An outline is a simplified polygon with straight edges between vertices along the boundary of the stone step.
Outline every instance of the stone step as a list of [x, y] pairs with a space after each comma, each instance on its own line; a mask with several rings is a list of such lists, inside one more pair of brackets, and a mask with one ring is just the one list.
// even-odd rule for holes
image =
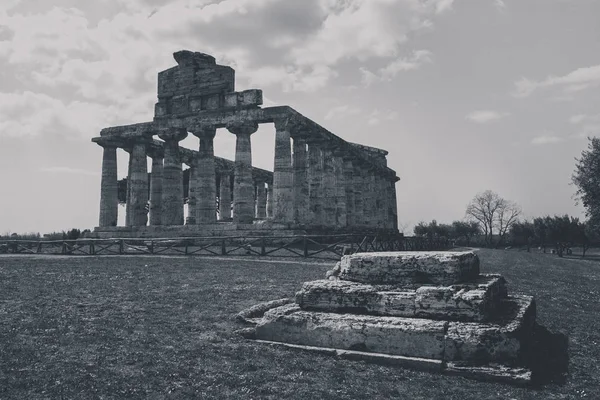
[[362, 253], [344, 256], [341, 261], [338, 269], [334, 271], [333, 276], [339, 279], [370, 284], [408, 285], [418, 283], [422, 284], [449, 285], [468, 281], [476, 278], [479, 274], [479, 258], [474, 252], [468, 252], [431, 251], [433, 252], [392, 252]]
[[423, 358], [447, 361], [462, 361], [484, 363], [502, 362], [508, 365], [516, 364], [520, 361], [522, 344], [527, 341], [535, 319], [535, 304], [531, 296], [514, 296], [503, 300], [498, 312], [498, 320], [492, 323], [480, 323], [437, 321], [428, 319], [330, 313], [302, 310], [298, 305], [290, 304], [275, 308], [266, 312], [255, 328], [255, 339], [300, 345], [380, 353], [409, 357]]
[[300, 291], [296, 293], [296, 303], [305, 310], [403, 317], [417, 317], [448, 320], [467, 321], [484, 321], [489, 319], [501, 300], [507, 296], [505, 279], [499, 275], [481, 275], [472, 282], [447, 286], [416, 286], [415, 288], [399, 289], [386, 285], [373, 285], [341, 280], [321, 280], [304, 283]]

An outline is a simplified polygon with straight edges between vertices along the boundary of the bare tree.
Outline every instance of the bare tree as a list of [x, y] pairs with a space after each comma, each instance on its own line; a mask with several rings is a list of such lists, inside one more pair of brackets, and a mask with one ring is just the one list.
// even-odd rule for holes
[[466, 215], [468, 219], [478, 222], [483, 229], [485, 244], [489, 246], [493, 244], [493, 236], [495, 228], [502, 240], [510, 228], [517, 220], [521, 212], [520, 207], [515, 203], [501, 197], [496, 193], [490, 190], [485, 191], [477, 194], [468, 205], [466, 211]]

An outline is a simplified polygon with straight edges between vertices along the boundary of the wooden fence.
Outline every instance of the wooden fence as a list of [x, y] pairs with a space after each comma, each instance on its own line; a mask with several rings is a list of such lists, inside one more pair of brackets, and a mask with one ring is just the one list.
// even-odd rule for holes
[[17, 254], [78, 255], [86, 256], [103, 255], [137, 255], [141, 254], [156, 255], [252, 256], [292, 257], [339, 259], [342, 255], [365, 252], [445, 250], [451, 246], [448, 241], [430, 241], [424, 238], [410, 237], [394, 234], [348, 234], [346, 235], [305, 235], [274, 237], [202, 237], [176, 238], [124, 238], [102, 239], [52, 240], [0, 240], [0, 253]]

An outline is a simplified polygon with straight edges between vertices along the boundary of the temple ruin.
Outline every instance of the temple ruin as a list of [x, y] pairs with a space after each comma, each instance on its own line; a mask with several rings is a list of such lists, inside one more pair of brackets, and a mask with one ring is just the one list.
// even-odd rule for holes
[[[257, 89], [235, 92], [235, 72], [231, 67], [218, 65], [211, 55], [183, 50], [173, 54], [178, 65], [158, 73], [158, 100], [153, 121], [104, 129], [92, 141], [103, 147], [100, 211], [99, 225], [93, 232], [94, 237], [148, 237], [293, 233], [374, 231], [397, 233], [397, 211], [395, 185], [399, 179], [394, 171], [387, 166], [387, 151], [345, 141], [288, 106], [262, 107], [262, 91]], [[275, 131], [274, 172], [252, 167], [251, 136], [262, 123], [274, 123]], [[117, 226], [118, 209], [117, 148], [129, 153], [125, 226]], [[225, 128], [236, 137], [235, 162], [215, 157], [212, 143], [218, 128]], [[184, 215], [182, 162], [190, 167], [188, 206], [188, 216]], [[199, 139], [198, 151], [183, 148], [178, 145], [190, 133]], [[148, 175], [147, 156], [152, 158], [152, 173]]]

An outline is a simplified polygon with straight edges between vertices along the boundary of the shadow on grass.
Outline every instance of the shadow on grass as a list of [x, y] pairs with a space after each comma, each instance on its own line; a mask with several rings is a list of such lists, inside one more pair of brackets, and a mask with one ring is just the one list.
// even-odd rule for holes
[[527, 364], [532, 371], [532, 383], [536, 386], [541, 386], [552, 383], [562, 385], [566, 383], [568, 372], [569, 357], [568, 352], [568, 336], [562, 333], [552, 333], [547, 328], [535, 323], [528, 348], [529, 350], [525, 356]]

